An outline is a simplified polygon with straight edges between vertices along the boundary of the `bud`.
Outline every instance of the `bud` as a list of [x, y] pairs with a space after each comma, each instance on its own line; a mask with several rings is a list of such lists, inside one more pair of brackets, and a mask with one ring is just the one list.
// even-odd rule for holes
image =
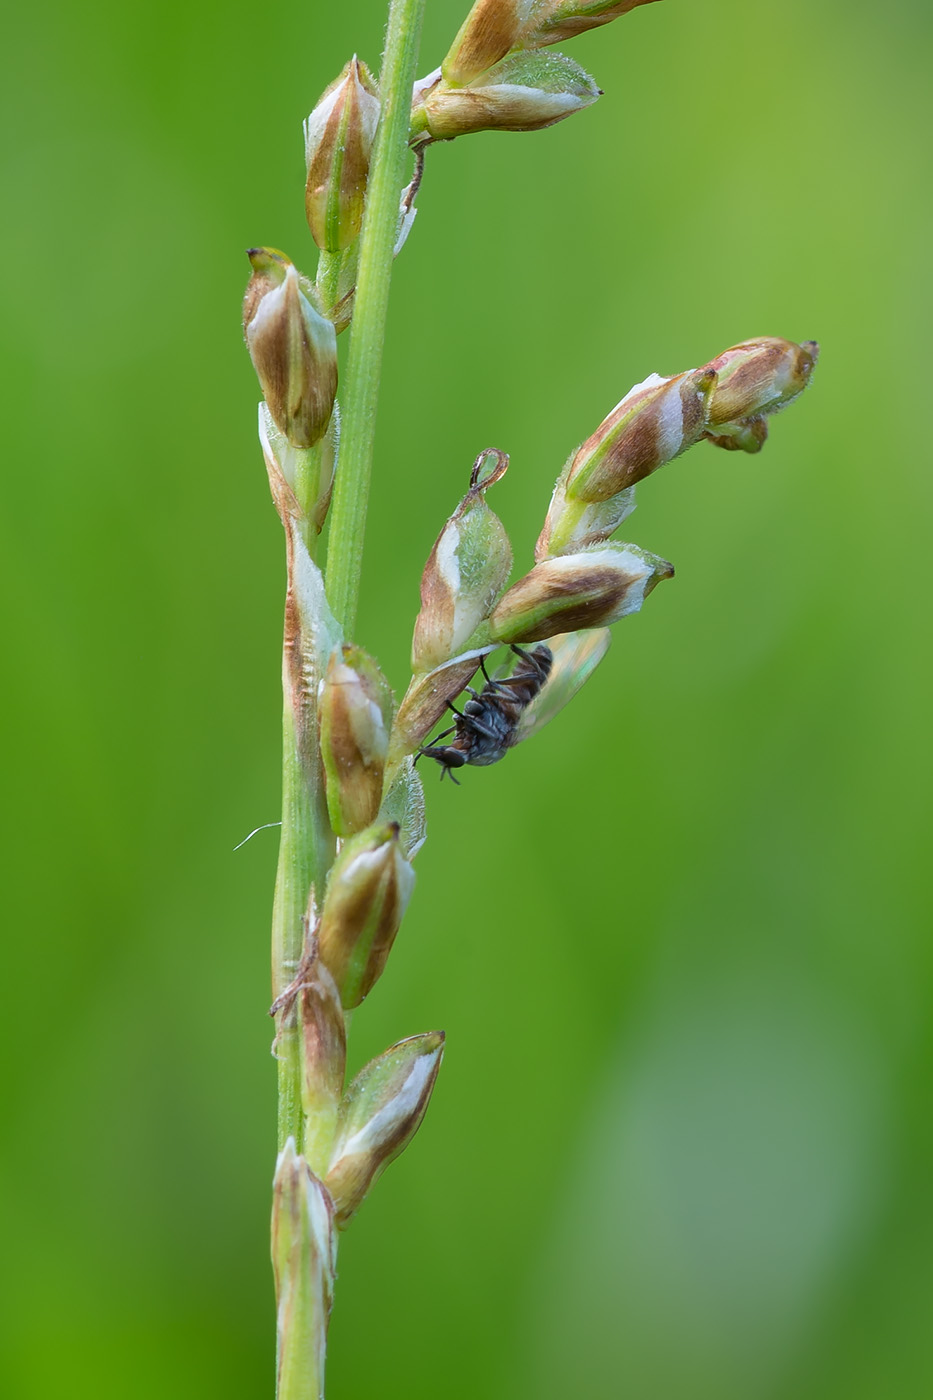
[[573, 501], [589, 503], [604, 502], [651, 474], [701, 439], [707, 427], [707, 405], [715, 380], [715, 373], [709, 366], [666, 379], [654, 374], [632, 389], [573, 456], [567, 476], [566, 495]]
[[278, 1157], [274, 1179], [272, 1221], [272, 1252], [277, 1304], [277, 1395], [305, 1394], [309, 1363], [324, 1357], [327, 1326], [332, 1304], [336, 1261], [336, 1240], [330, 1198], [320, 1181], [311, 1173], [305, 1158], [297, 1154], [294, 1139], [290, 1137]]
[[336, 335], [333, 324], [321, 315], [313, 303], [314, 294], [311, 283], [301, 277], [285, 255], [271, 249], [251, 249], [248, 254], [254, 270], [244, 301], [244, 328], [249, 351], [274, 423], [294, 447], [309, 448], [323, 437], [332, 414], [337, 385]]
[[573, 461], [572, 457], [565, 466], [555, 486], [547, 516], [535, 549], [535, 560], [539, 561], [550, 556], [577, 552], [585, 547], [605, 542], [636, 508], [634, 487], [629, 487], [606, 500], [590, 504], [567, 498], [567, 482]]
[[760, 452], [768, 436], [768, 423], [764, 416], [758, 415], [731, 423], [720, 425], [715, 432], [708, 432], [704, 435], [708, 441], [726, 450], [741, 451], [751, 454]]
[[333, 830], [340, 837], [353, 835], [371, 824], [377, 817], [382, 796], [384, 771], [394, 707], [391, 689], [376, 662], [358, 646], [346, 645], [331, 655], [319, 700], [322, 754], [325, 772], [328, 809]]
[[307, 170], [306, 197], [307, 220], [314, 240], [322, 250], [340, 252], [354, 242], [360, 232], [370, 159], [380, 108], [374, 81], [367, 67], [354, 56], [334, 83], [329, 86], [304, 124], [305, 150]]
[[335, 1205], [337, 1226], [344, 1228], [363, 1200], [373, 1182], [402, 1151], [420, 1126], [437, 1076], [444, 1045], [443, 1032], [426, 1033], [400, 1042], [369, 1063], [353, 1081], [345, 1098], [341, 1116], [341, 1124], [325, 1183]]
[[[485, 491], [504, 476], [510, 460], [506, 454], [491, 448], [478, 456], [471, 472], [470, 489], [436, 540], [424, 570], [421, 583], [421, 608], [415, 624], [412, 649], [412, 668], [416, 673], [430, 671], [463, 651], [475, 630], [489, 615], [508, 578], [512, 561], [511, 547], [502, 523], [485, 503]], [[488, 459], [495, 459], [491, 470], [483, 472]]]
[[414, 136], [424, 132], [433, 140], [448, 140], [464, 134], [486, 130], [530, 131], [547, 127], [594, 103], [601, 94], [593, 80], [578, 64], [560, 54], [515, 53], [478, 76], [466, 87], [452, 87], [442, 80], [419, 94], [411, 117]]
[[528, 23], [520, 38], [524, 48], [537, 48], [570, 39], [585, 31], [605, 24], [652, 0], [598, 0], [594, 3], [581, 3], [577, 0], [537, 0]]
[[449, 85], [458, 86], [468, 84], [501, 60], [517, 44], [532, 7], [532, 0], [476, 0], [442, 64], [443, 77]]
[[504, 643], [529, 643], [578, 629], [604, 626], [640, 610], [644, 600], [660, 580], [673, 577], [673, 565], [630, 544], [606, 543], [577, 553], [543, 560], [504, 594], [491, 618], [491, 636]]
[[401, 852], [398, 824], [385, 823], [371, 827], [345, 842], [330, 873], [318, 932], [320, 957], [333, 976], [345, 1011], [359, 1005], [382, 973], [414, 886], [414, 871]]
[[304, 1150], [313, 1171], [320, 1175], [326, 1171], [337, 1125], [338, 1113], [343, 1093], [346, 1067], [346, 1030], [343, 1009], [334, 979], [322, 962], [317, 949], [313, 949], [308, 965], [300, 971], [301, 1031], [303, 1044], [302, 1067], [302, 1101], [306, 1119]]
[[727, 350], [703, 368], [716, 373], [716, 381], [708, 406], [708, 424], [713, 433], [722, 425], [777, 411], [797, 397], [807, 385], [818, 357], [819, 347], [815, 342], [806, 342], [801, 345], [777, 337], [764, 337], [747, 341]]

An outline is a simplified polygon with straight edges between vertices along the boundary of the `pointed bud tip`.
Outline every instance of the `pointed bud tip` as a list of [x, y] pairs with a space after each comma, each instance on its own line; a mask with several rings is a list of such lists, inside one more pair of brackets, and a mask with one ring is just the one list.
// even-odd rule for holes
[[354, 55], [335, 80], [325, 91], [304, 124], [306, 170], [306, 214], [312, 235], [320, 248], [332, 252], [341, 252], [353, 243], [360, 232], [372, 147], [379, 116], [380, 106], [375, 83], [366, 66]]
[[290, 259], [282, 251], [269, 247], [254, 247], [246, 250], [246, 254], [255, 273], [262, 275], [277, 275], [280, 279], [293, 266]]
[[817, 342], [798, 343], [779, 337], [765, 336], [750, 339], [731, 347], [715, 358], [706, 368], [715, 370], [717, 378], [708, 409], [708, 425], [712, 430], [760, 415], [772, 415], [794, 400], [807, 386], [818, 356]]
[[604, 626], [640, 610], [644, 600], [660, 580], [673, 576], [672, 564], [633, 545], [607, 543], [543, 560], [506, 592], [491, 617], [491, 634], [498, 640], [512, 645], [544, 640], [562, 633]]
[[[503, 477], [508, 469], [510, 459], [508, 454], [498, 449], [490, 448], [482, 451], [475, 460], [471, 470], [470, 483], [471, 490], [485, 491]], [[495, 458], [495, 464], [484, 474], [483, 469], [488, 458]]]
[[537, 48], [572, 39], [592, 28], [599, 27], [627, 14], [641, 5], [653, 0], [601, 0], [600, 4], [589, 0], [539, 0], [532, 8], [530, 19], [522, 36], [522, 43], [525, 48]]
[[423, 570], [421, 585], [421, 606], [415, 625], [412, 646], [412, 669], [417, 675], [430, 672], [487, 638], [477, 638], [477, 632], [490, 614], [508, 578], [512, 563], [511, 545], [502, 523], [485, 501], [486, 491], [503, 477], [509, 465], [509, 455], [497, 449], [486, 449], [476, 458], [471, 470], [469, 489], [439, 535]]
[[247, 344], [273, 422], [292, 448], [311, 448], [325, 435], [332, 416], [337, 385], [336, 333], [332, 322], [318, 312], [312, 283], [301, 277], [293, 263], [277, 249], [261, 248], [248, 250], [253, 272], [246, 289], [243, 305], [243, 326]]
[[277, 1180], [285, 1170], [294, 1171], [298, 1160], [297, 1144], [294, 1136], [290, 1135], [279, 1152], [276, 1161], [275, 1176]]
[[577, 63], [565, 56], [514, 50], [500, 61], [478, 73], [465, 85], [460, 81], [454, 82], [447, 76], [432, 87], [416, 94], [412, 119], [416, 130], [426, 129], [434, 140], [449, 140], [461, 135], [487, 130], [534, 131], [555, 124], [596, 101], [601, 94], [593, 80]]
[[375, 1179], [407, 1146], [424, 1117], [439, 1069], [445, 1036], [443, 1032], [431, 1032], [404, 1039], [370, 1062], [352, 1081], [344, 1098], [340, 1126], [325, 1184], [334, 1202], [337, 1227], [343, 1229], [362, 1202]]

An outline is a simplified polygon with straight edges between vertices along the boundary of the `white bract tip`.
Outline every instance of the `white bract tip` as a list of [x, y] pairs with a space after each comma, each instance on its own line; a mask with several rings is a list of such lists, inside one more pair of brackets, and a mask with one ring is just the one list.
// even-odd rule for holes
[[653, 372], [644, 380], [632, 387], [606, 417], [610, 417], [637, 395], [646, 390], [657, 387], [669, 382], [671, 377], [665, 377]]
[[347, 1156], [354, 1153], [368, 1153], [374, 1151], [393, 1138], [397, 1131], [419, 1108], [423, 1093], [440, 1054], [439, 1050], [432, 1053], [418, 1056], [400, 1090], [372, 1116], [369, 1121], [340, 1145], [339, 1156]]

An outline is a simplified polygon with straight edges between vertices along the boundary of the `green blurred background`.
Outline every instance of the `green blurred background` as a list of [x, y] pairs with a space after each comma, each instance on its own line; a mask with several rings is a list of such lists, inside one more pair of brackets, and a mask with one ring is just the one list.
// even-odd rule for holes
[[[513, 468], [495, 497], [524, 567], [563, 458], [637, 379], [687, 368], [754, 333], [822, 341], [817, 379], [756, 460], [702, 446], [644, 485], [626, 536], [676, 562], [677, 578], [620, 627], [603, 669], [560, 720], [497, 768], [470, 772], [459, 790], [429, 782], [430, 832], [412, 908], [384, 981], [353, 1023], [355, 1062], [416, 1031], [444, 1027], [449, 1051], [425, 1128], [343, 1239], [328, 1394], [419, 1399], [908, 1400], [933, 1395], [933, 1158], [930, 906], [929, 80], [933, 18], [922, 0], [665, 1], [569, 46], [607, 91], [596, 108], [542, 134], [478, 136], [430, 151], [417, 224], [394, 280], [359, 634], [401, 689], [422, 561], [481, 447], [508, 448]], [[5, 1056], [0, 1389], [16, 1399], [271, 1396], [273, 1314], [266, 1236], [274, 1125], [267, 944], [276, 832], [233, 846], [277, 813], [282, 546], [255, 437], [257, 389], [237, 323], [249, 244], [271, 243], [314, 265], [303, 217], [300, 121], [351, 51], [378, 62], [383, 4], [101, 3], [13, 11], [4, 86], [5, 456], [3, 520]], [[429, 0], [421, 71], [438, 62], [465, 11], [461, 0]]]

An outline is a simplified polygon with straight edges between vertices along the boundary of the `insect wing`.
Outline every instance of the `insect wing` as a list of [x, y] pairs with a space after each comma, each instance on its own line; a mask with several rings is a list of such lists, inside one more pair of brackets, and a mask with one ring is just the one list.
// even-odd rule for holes
[[608, 628], [600, 628], [567, 633], [549, 640], [553, 661], [548, 679], [540, 691], [523, 712], [517, 723], [516, 743], [521, 742], [540, 730], [574, 697], [596, 668], [607, 652], [612, 637]]

